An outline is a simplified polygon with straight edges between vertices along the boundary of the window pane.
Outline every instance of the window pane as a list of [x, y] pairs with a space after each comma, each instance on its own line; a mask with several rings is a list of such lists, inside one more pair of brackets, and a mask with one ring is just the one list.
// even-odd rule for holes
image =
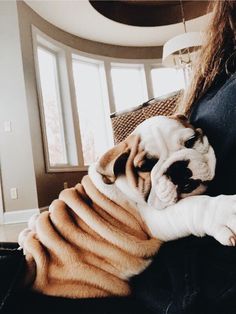
[[158, 97], [172, 92], [180, 90], [185, 88], [185, 84], [183, 71], [182, 69], [166, 68], [155, 68], [151, 70], [152, 83], [153, 87], [154, 97]]
[[66, 164], [67, 160], [65, 144], [64, 135], [60, 105], [60, 101], [58, 89], [58, 80], [56, 64], [56, 56], [52, 53], [42, 48], [38, 48], [38, 57], [40, 80], [41, 86], [41, 90], [43, 101], [43, 107], [46, 129], [47, 142], [48, 146], [49, 160], [51, 166], [55, 165]]
[[83, 156], [85, 165], [89, 165], [95, 161], [109, 148], [108, 137], [107, 120], [110, 115], [106, 114], [102, 84], [101, 80], [105, 79], [101, 73], [99, 64], [91, 63], [78, 60], [73, 60], [73, 70], [77, 102], [77, 108], [79, 117]]
[[141, 104], [147, 100], [147, 93], [146, 86], [143, 69], [139, 66], [140, 67], [126, 67], [112, 66], [111, 71], [113, 90], [114, 95], [115, 105], [117, 111], [127, 109]]

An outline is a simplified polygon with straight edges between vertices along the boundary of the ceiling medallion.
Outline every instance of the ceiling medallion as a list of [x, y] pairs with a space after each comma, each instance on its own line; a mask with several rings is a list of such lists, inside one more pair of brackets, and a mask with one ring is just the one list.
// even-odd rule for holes
[[[182, 20], [180, 13], [181, 8], [180, 5], [180, 1], [168, 1], [170, 0], [162, 1], [158, 0], [154, 1], [144, 0], [119, 0], [115, 1], [89, 1], [95, 10], [104, 16], [114, 21], [124, 24], [134, 26], [146, 27], [161, 26], [172, 24], [180, 23]], [[185, 20], [189, 20], [203, 15], [205, 14], [208, 6], [208, 1], [184, 1], [183, 5], [185, 13]]]

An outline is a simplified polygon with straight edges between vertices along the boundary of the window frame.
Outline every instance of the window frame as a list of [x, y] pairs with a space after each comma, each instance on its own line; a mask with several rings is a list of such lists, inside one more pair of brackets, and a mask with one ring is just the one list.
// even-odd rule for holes
[[[143, 91], [147, 98], [150, 99], [148, 89], [146, 75], [145, 69], [145, 65], [141, 63], [124, 63], [118, 62], [120, 63], [114, 62], [110, 62], [110, 71], [112, 72], [112, 68], [122, 69], [137, 69], [139, 70], [141, 74], [142, 84], [145, 90]], [[115, 110], [115, 111], [119, 111], [118, 110], [116, 107], [115, 99], [114, 94], [114, 87], [112, 81], [112, 74], [111, 75], [111, 81], [112, 89], [113, 99]], [[125, 109], [129, 109], [133, 107], [132, 105], [130, 108], [127, 108]], [[148, 100], [144, 100], [143, 102], [144, 102]], [[152, 96], [151, 98], [153, 98]], [[120, 109], [119, 110], [120, 112]], [[122, 109], [121, 110], [122, 112]]]
[[[32, 24], [32, 31], [34, 58], [39, 108], [41, 128], [43, 143], [44, 157], [46, 172], [50, 173], [59, 172], [87, 171], [89, 166], [85, 166], [84, 162], [81, 137], [79, 117], [77, 110], [76, 95], [73, 74], [73, 59], [77, 58], [82, 61], [95, 63], [101, 65], [104, 77], [102, 81], [103, 89], [106, 93], [107, 97], [104, 109], [108, 117], [116, 111], [114, 95], [112, 83], [111, 71], [112, 65], [122, 66], [127, 68], [139, 65], [143, 68], [144, 79], [146, 83], [146, 91], [148, 99], [154, 98], [154, 94], [151, 73], [152, 68], [164, 68], [161, 63], [161, 59], [134, 59], [116, 58], [88, 53], [68, 46], [51, 38]], [[73, 158], [68, 158], [74, 160], [75, 165], [70, 164], [54, 166], [50, 166], [49, 158], [48, 145], [43, 107], [37, 52], [37, 47], [39, 44], [46, 47], [46, 49], [50, 49], [57, 54], [59, 60], [57, 65], [59, 90], [62, 104], [62, 118], [64, 125], [66, 151], [70, 156], [70, 151], [73, 151]], [[107, 128], [111, 130], [108, 135], [110, 146], [114, 145], [113, 133], [110, 119], [107, 119], [108, 123]], [[69, 132], [72, 139], [72, 147], [68, 147], [67, 138]], [[65, 99], [70, 100], [65, 111]], [[67, 130], [66, 124], [70, 124], [70, 130]], [[67, 118], [70, 122], [64, 121]], [[67, 117], [63, 117], [66, 113]]]
[[[150, 68], [150, 81], [152, 88], [153, 98], [155, 98], [154, 92], [154, 88], [153, 83], [151, 72], [153, 69], [157, 69], [164, 68], [162, 69], [170, 68], [172, 67], [166, 67], [161, 64], [162, 63], [158, 63], [156, 64], [152, 64]], [[186, 74], [184, 68], [182, 69], [183, 71], [184, 80], [185, 88], [187, 87], [186, 77]], [[164, 97], [166, 95], [164, 94], [165, 95], [157, 96], [156, 98], [160, 97]], [[177, 91], [169, 92], [172, 93], [177, 92], [181, 90], [175, 90]], [[167, 96], [169, 93], [166, 94]]]
[[39, 66], [38, 57], [38, 48], [47, 52], [55, 57], [55, 64], [52, 66], [56, 68], [54, 70], [56, 73], [56, 84], [55, 82], [56, 90], [56, 96], [58, 104], [57, 104], [59, 116], [60, 117], [59, 122], [60, 128], [62, 131], [62, 139], [63, 149], [65, 153], [65, 157], [68, 162], [68, 153], [65, 134], [65, 124], [62, 105], [61, 88], [60, 80], [59, 75], [58, 56], [57, 52], [39, 43], [38, 42], [37, 49], [37, 59], [39, 76], [40, 94], [40, 98], [42, 99], [41, 104], [42, 104], [43, 124], [44, 128], [43, 129], [45, 133], [45, 137], [47, 153], [48, 162], [50, 166], [50, 168], [55, 168], [66, 167], [70, 164], [68, 163], [56, 164], [52, 166], [50, 163], [50, 158], [48, 141], [46, 127], [46, 121], [45, 117], [43, 100], [41, 83]]
[[[107, 79], [105, 69], [105, 65], [103, 60], [99, 60], [86, 56], [86, 57], [81, 55], [77, 53], [72, 52], [71, 55], [71, 59], [72, 65], [73, 67], [73, 61], [76, 61], [87, 64], [93, 64], [98, 67], [100, 77], [101, 75], [104, 78], [100, 81], [102, 94], [103, 101], [103, 105], [104, 117], [111, 117], [110, 116], [110, 111], [109, 100], [107, 84]], [[105, 118], [105, 127], [108, 132], [106, 140], [107, 140], [108, 148], [111, 148], [114, 144], [113, 134], [112, 129], [110, 118], [107, 119]], [[78, 121], [80, 119], [78, 111], [79, 105], [76, 101], [75, 104]], [[83, 161], [84, 162], [83, 150], [82, 143], [82, 139], [80, 136], [81, 145], [81, 149]], [[76, 94], [74, 82], [73, 81], [73, 85], [75, 96], [76, 99]]]
[[[72, 69], [72, 64], [70, 61], [70, 54], [66, 46], [50, 38], [34, 26], [32, 25], [33, 48], [35, 69], [39, 108], [41, 131], [43, 142], [43, 148], [45, 167], [46, 173], [65, 172], [70, 172], [87, 171], [89, 166], [84, 166], [83, 161], [82, 147], [80, 141], [80, 133], [79, 122], [77, 118], [76, 101], [73, 90], [73, 75], [71, 75]], [[44, 113], [43, 99], [40, 78], [38, 56], [37, 48], [40, 47], [49, 51], [57, 56], [56, 63], [58, 76], [57, 81], [58, 81], [60, 100], [60, 111], [62, 113], [63, 129], [63, 137], [65, 137], [65, 143], [67, 159], [69, 161], [69, 156], [68, 143], [65, 135], [66, 131], [65, 124], [65, 105], [63, 101], [64, 95], [63, 94], [69, 93], [70, 101], [70, 105], [68, 109], [67, 115], [69, 115], [72, 123], [70, 133], [72, 133], [74, 145], [74, 153], [77, 165], [73, 165], [69, 163], [65, 164], [52, 165], [50, 164], [48, 144], [46, 129], [46, 121]], [[67, 74], [63, 78], [63, 83], [62, 81], [61, 68], [63, 65]], [[61, 63], [59, 66], [59, 54], [64, 55]], [[62, 88], [63, 85], [67, 85], [67, 91], [66, 88]]]

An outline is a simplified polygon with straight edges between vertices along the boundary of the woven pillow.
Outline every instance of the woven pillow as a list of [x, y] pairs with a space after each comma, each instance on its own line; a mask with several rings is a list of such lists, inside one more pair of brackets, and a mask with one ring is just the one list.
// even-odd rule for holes
[[111, 119], [114, 137], [115, 144], [116, 144], [124, 140], [136, 127], [139, 124], [148, 118], [158, 115], [163, 115], [167, 116], [172, 115], [175, 111], [178, 100], [182, 92], [178, 92], [173, 94], [173, 93], [164, 98], [156, 98], [152, 99], [145, 103], [141, 105], [125, 111], [122, 111], [111, 114]]

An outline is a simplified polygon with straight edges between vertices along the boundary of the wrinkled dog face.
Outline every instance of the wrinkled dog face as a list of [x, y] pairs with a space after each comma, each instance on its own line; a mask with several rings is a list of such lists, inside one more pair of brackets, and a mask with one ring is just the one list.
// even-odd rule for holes
[[129, 198], [136, 202], [146, 202], [151, 206], [157, 209], [162, 209], [175, 203], [180, 199], [189, 196], [203, 193], [206, 189], [207, 183], [214, 178], [215, 164], [216, 162], [214, 152], [207, 139], [202, 133], [201, 129], [194, 129], [183, 116], [176, 116], [170, 117], [158, 116], [149, 119], [140, 124], [126, 140], [116, 146], [105, 154], [99, 161], [97, 166], [97, 170], [103, 177], [103, 181], [108, 184], [114, 184]]

